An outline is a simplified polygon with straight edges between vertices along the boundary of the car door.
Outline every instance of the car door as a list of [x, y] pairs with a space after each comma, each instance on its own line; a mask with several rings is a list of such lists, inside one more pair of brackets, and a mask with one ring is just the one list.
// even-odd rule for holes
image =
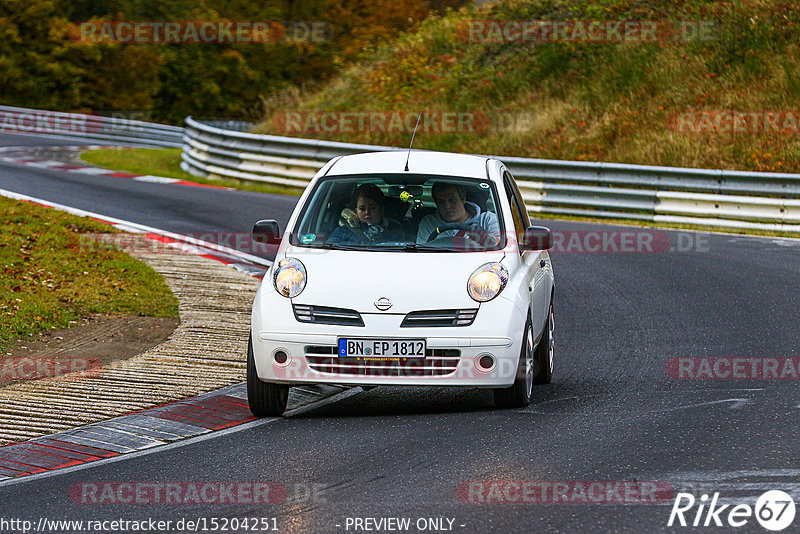
[[[521, 263], [526, 271], [526, 278], [528, 286], [530, 299], [530, 307], [529, 311], [533, 327], [534, 335], [538, 338], [544, 326], [547, 312], [547, 291], [544, 265], [540, 265], [547, 255], [540, 251], [526, 250], [521, 252]], [[520, 192], [513, 178], [508, 170], [504, 168], [503, 173], [504, 187], [511, 206], [513, 220], [518, 244], [522, 240], [526, 228], [531, 225], [526, 208]]]

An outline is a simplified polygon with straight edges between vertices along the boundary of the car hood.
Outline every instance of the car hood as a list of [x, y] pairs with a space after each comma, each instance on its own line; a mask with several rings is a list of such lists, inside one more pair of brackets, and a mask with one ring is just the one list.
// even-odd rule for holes
[[[312, 249], [290, 246], [286, 251], [286, 257], [293, 257], [300, 260], [306, 268], [307, 284], [302, 293], [294, 299], [292, 303], [353, 309], [362, 313], [404, 314], [417, 310], [475, 308], [479, 305], [467, 293], [467, 283], [470, 275], [479, 267], [488, 262], [501, 261], [504, 255], [503, 251], [452, 253], [409, 252], [372, 252]], [[393, 306], [382, 312], [374, 303], [382, 297], [389, 299]]]

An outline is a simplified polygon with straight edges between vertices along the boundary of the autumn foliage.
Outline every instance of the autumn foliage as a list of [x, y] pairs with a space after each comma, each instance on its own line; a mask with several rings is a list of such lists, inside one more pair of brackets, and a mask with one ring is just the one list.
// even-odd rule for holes
[[[0, 104], [54, 110], [84, 112], [131, 112], [163, 122], [180, 123], [188, 115], [209, 118], [257, 119], [263, 115], [261, 100], [278, 89], [322, 82], [359, 56], [366, 47], [387, 40], [402, 31], [413, 29], [433, 10], [445, 8], [447, 2], [432, 3], [426, 0], [348, 0], [341, 2], [331, 0], [295, 2], [287, 0], [266, 3], [235, 0], [174, 0], [167, 2], [144, 0], [73, 2], [66, 0], [3, 0], [0, 7]], [[276, 42], [215, 42], [209, 43], [119, 42], [75, 39], [76, 24], [90, 23], [101, 29], [106, 22], [116, 24], [137, 21], [239, 21], [268, 21], [290, 27], [291, 22], [323, 22], [329, 30], [325, 39], [286, 39]]]

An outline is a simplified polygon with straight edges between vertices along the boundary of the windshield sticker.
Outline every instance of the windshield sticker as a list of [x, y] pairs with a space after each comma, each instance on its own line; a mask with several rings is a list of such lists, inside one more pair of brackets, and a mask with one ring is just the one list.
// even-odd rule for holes
[[488, 189], [490, 187], [489, 184], [485, 183], [480, 183], [480, 187], [486, 189]]
[[313, 242], [316, 238], [316, 235], [312, 233], [308, 234], [306, 234], [300, 237], [300, 242], [304, 244], [309, 244]]

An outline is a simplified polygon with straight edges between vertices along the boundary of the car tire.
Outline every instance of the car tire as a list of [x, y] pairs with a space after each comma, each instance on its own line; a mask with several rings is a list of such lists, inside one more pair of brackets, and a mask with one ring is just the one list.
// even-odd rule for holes
[[554, 340], [553, 336], [554, 330], [553, 306], [551, 301], [549, 308], [547, 318], [540, 341], [536, 349], [534, 359], [534, 384], [540, 385], [551, 383], [553, 372]]
[[284, 384], [279, 384], [264, 382], [259, 378], [256, 369], [253, 351], [252, 333], [248, 342], [247, 371], [247, 386], [248, 402], [251, 413], [257, 417], [278, 417], [282, 415], [286, 409], [288, 400], [289, 386]]
[[530, 404], [532, 394], [534, 358], [533, 337], [532, 324], [529, 317], [525, 326], [520, 357], [517, 369], [517, 375], [512, 386], [505, 388], [494, 389], [494, 398], [495, 406], [499, 408], [522, 408]]

